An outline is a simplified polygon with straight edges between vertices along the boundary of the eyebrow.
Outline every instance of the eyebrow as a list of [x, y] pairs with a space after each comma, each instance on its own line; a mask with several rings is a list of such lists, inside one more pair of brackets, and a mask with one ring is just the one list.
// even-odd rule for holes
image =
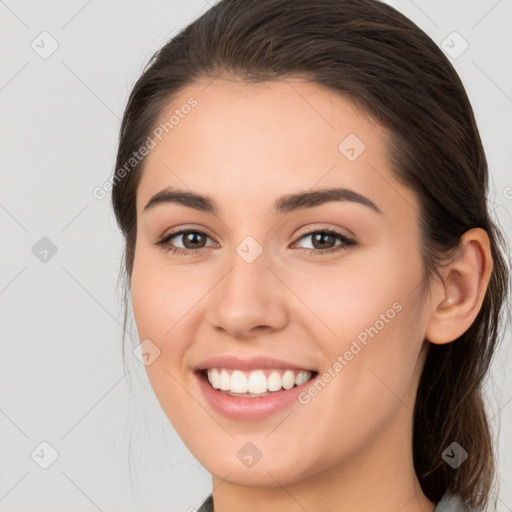
[[[364, 205], [382, 215], [382, 212], [376, 204], [366, 197], [352, 190], [344, 188], [330, 188], [296, 193], [282, 196], [275, 201], [273, 207], [274, 214], [282, 214], [304, 209], [311, 208], [333, 201], [342, 202], [352, 202]], [[167, 187], [156, 194], [154, 194], [144, 208], [143, 212], [153, 209], [158, 205], [167, 204], [176, 204], [195, 209], [202, 212], [217, 215], [219, 210], [215, 203], [210, 197], [187, 191]]]

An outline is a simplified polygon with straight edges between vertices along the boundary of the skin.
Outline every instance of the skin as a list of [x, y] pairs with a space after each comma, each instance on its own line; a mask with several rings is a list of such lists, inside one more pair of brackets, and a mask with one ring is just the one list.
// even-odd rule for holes
[[[160, 354], [146, 369], [155, 394], [173, 426], [198, 461], [212, 474], [215, 512], [248, 511], [347, 511], [432, 512], [436, 506], [421, 491], [412, 460], [412, 415], [417, 387], [429, 343], [448, 343], [465, 332], [480, 309], [492, 266], [487, 235], [481, 228], [468, 231], [461, 240], [464, 250], [458, 260], [442, 269], [442, 280], [435, 280], [429, 295], [423, 278], [417, 201], [412, 191], [395, 181], [386, 158], [387, 132], [345, 98], [300, 79], [247, 85], [237, 80], [219, 78], [186, 87], [162, 116], [163, 121], [192, 95], [199, 104], [149, 153], [137, 193], [137, 237], [131, 289], [133, 309], [140, 340], [148, 338], [160, 349]], [[365, 328], [371, 326], [396, 302], [403, 307], [333, 379], [306, 405], [297, 403], [264, 420], [245, 422], [227, 418], [214, 411], [205, 399], [191, 370], [201, 360], [215, 355], [274, 356], [325, 373]], [[381, 213], [356, 202], [328, 202], [315, 207], [276, 216], [270, 208], [280, 195], [343, 186], [367, 197], [377, 205]], [[168, 185], [212, 197], [220, 211], [214, 215], [176, 204], [161, 204], [143, 212], [151, 197]], [[208, 234], [199, 253], [191, 256], [173, 254], [155, 243], [164, 235], [184, 229], [200, 229]], [[358, 243], [337, 252], [316, 256], [303, 249], [315, 249], [312, 236], [302, 236], [304, 229], [335, 229]], [[250, 265], [235, 250], [246, 236], [253, 236], [264, 252]], [[351, 133], [365, 143], [365, 150], [352, 162], [337, 147]], [[253, 467], [245, 467], [236, 454], [247, 442], [253, 443], [263, 455]], [[191, 246], [179, 235], [171, 241], [182, 250]], [[326, 249], [343, 243], [336, 238], [327, 241]]]

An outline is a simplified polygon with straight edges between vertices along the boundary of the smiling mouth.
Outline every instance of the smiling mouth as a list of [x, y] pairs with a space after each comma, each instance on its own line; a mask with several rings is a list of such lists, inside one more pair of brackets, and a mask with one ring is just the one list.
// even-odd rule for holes
[[316, 377], [319, 372], [306, 370], [277, 369], [258, 369], [250, 371], [246, 371], [234, 369], [216, 368], [209, 368], [199, 372], [202, 377], [208, 382], [211, 387], [230, 396], [250, 398], [264, 397], [284, 390], [288, 390], [301, 385]]

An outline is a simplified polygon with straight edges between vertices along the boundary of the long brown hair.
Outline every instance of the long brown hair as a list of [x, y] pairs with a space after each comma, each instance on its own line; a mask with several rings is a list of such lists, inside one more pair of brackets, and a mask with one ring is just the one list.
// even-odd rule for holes
[[[501, 334], [503, 308], [508, 292], [508, 269], [503, 250], [506, 242], [490, 216], [487, 203], [488, 167], [471, 105], [459, 76], [437, 45], [415, 24], [389, 5], [373, 0], [222, 0], [175, 36], [153, 56], [131, 92], [122, 122], [112, 192], [112, 202], [118, 224], [126, 240], [122, 272], [125, 279], [125, 328], [128, 311], [128, 298], [136, 240], [136, 193], [145, 160], [130, 160], [136, 151], [145, 144], [163, 111], [183, 88], [199, 80], [220, 76], [255, 82], [301, 77], [330, 89], [352, 101], [391, 133], [388, 158], [395, 176], [416, 194], [420, 207], [419, 214], [425, 277], [428, 281], [443, 263], [458, 247], [461, 235], [470, 228], [482, 227], [489, 235], [493, 261], [493, 270], [481, 309], [471, 327], [455, 341], [441, 345], [431, 344], [418, 389], [414, 412], [413, 439], [414, 466], [423, 491], [431, 501], [438, 502], [447, 490], [458, 494], [468, 507], [487, 507], [495, 474], [495, 463], [489, 425], [482, 397], [484, 381]], [[454, 440], [468, 451], [470, 460], [453, 470], [440, 455]]]

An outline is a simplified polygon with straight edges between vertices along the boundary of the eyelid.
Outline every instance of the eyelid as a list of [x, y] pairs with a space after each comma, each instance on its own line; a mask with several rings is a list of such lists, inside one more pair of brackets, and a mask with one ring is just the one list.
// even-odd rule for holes
[[186, 225], [169, 231], [164, 232], [164, 234], [158, 237], [157, 241], [155, 245], [164, 240], [172, 236], [178, 235], [184, 232], [196, 232], [201, 233], [207, 236], [214, 241], [215, 237], [204, 227], [199, 227], [192, 225]]
[[[298, 238], [302, 236], [320, 231], [333, 231], [342, 236], [348, 239], [356, 240], [356, 236], [350, 231], [345, 228], [341, 228], [337, 226], [328, 224], [329, 223], [325, 223], [320, 226], [311, 227], [311, 224], [305, 227], [300, 229], [296, 236]], [[341, 231], [348, 231], [349, 234], [346, 234]]]
[[[326, 249], [297, 248], [304, 253], [319, 255], [325, 255], [345, 250], [352, 246], [359, 245], [355, 236], [348, 236], [341, 232], [340, 228], [336, 227], [327, 227], [325, 225], [314, 227], [309, 226], [301, 230], [294, 237], [293, 247], [301, 240], [309, 235], [321, 232], [327, 233], [341, 240], [341, 244], [335, 244], [334, 248]], [[218, 243], [205, 229], [188, 226], [184, 226], [161, 236], [154, 245], [159, 245], [165, 248], [171, 238], [190, 232], [198, 233], [204, 235], [213, 241], [218, 247]], [[196, 249], [184, 249], [174, 246], [167, 248], [167, 252], [171, 252], [179, 254], [191, 256], [203, 253], [211, 245]]]
[[335, 246], [329, 249], [320, 250], [320, 249], [302, 248], [298, 248], [310, 255], [325, 255], [342, 251], [359, 244], [356, 238], [345, 235], [339, 228], [325, 227], [317, 228], [308, 229], [297, 236], [295, 242], [293, 242], [292, 247], [305, 238], [316, 233], [326, 233], [341, 241], [341, 244], [335, 244]]
[[[345, 231], [349, 231], [350, 234], [345, 234], [340, 232], [340, 229], [344, 229], [336, 226], [327, 224], [324, 224], [318, 227], [312, 227], [309, 225], [304, 228], [301, 228], [295, 236], [298, 238], [307, 234], [314, 233], [320, 231], [327, 231], [332, 230], [341, 235], [347, 238], [356, 239], [355, 235], [350, 231], [345, 228]], [[193, 225], [187, 225], [176, 229], [176, 231], [165, 232], [163, 235], [158, 238], [158, 241], [162, 241], [172, 235], [180, 234], [184, 231], [195, 231], [206, 235], [212, 239], [216, 238], [210, 234], [206, 228], [202, 227], [197, 227]]]

